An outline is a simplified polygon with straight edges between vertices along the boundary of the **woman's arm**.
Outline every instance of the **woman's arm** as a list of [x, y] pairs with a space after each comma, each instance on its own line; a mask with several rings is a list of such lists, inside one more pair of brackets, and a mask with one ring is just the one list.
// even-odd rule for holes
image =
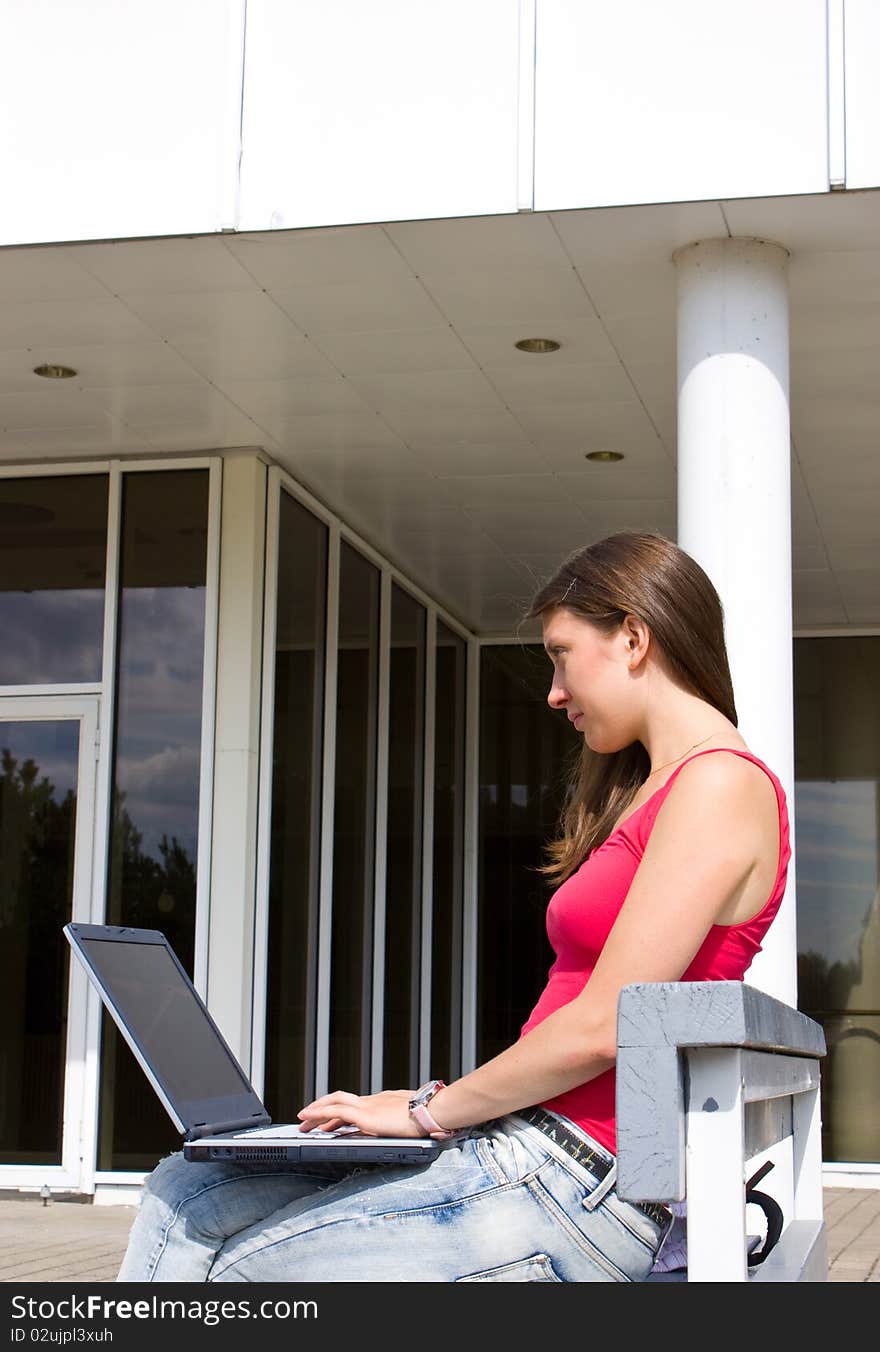
[[[755, 774], [767, 780], [764, 771], [740, 757], [699, 757], [682, 769], [659, 811], [633, 882], [588, 983], [576, 998], [553, 1013], [508, 1048], [440, 1091], [431, 1102], [431, 1115], [445, 1128], [467, 1127], [550, 1098], [598, 1076], [616, 1061], [617, 996], [627, 983], [677, 981], [687, 969], [709, 931], [760, 861], [766, 838], [766, 797], [756, 791]], [[346, 1121], [374, 1134], [418, 1135], [408, 1117], [404, 1090], [387, 1095], [328, 1094], [301, 1111], [303, 1125], [319, 1126]]]

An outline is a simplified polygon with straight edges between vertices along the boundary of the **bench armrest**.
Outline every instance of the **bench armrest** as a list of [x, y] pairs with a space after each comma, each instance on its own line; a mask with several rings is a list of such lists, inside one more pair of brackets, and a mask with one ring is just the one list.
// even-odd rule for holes
[[686, 1194], [684, 1050], [695, 1048], [745, 1048], [813, 1059], [826, 1055], [826, 1043], [821, 1026], [793, 1007], [741, 982], [708, 982], [639, 983], [622, 988], [618, 1004], [618, 1050], [616, 1067], [618, 1195], [628, 1201], [681, 1201]]

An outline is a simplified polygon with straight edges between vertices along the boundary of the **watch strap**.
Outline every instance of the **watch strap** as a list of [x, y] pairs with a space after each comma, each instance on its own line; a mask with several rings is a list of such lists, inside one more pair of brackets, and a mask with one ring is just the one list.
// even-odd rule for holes
[[439, 1090], [446, 1087], [445, 1082], [438, 1080], [434, 1080], [421, 1087], [409, 1102], [409, 1114], [431, 1138], [438, 1140], [448, 1140], [457, 1134], [456, 1130], [445, 1129], [438, 1124], [426, 1106]]

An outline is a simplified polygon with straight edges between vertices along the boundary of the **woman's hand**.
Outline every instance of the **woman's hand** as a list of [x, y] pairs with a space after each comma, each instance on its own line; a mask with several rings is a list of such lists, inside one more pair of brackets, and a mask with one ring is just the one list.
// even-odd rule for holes
[[415, 1091], [402, 1089], [384, 1091], [376, 1094], [361, 1096], [343, 1091], [335, 1091], [318, 1098], [297, 1113], [303, 1130], [319, 1129], [330, 1132], [348, 1123], [367, 1135], [399, 1137], [419, 1137], [425, 1134], [409, 1115], [408, 1102]]

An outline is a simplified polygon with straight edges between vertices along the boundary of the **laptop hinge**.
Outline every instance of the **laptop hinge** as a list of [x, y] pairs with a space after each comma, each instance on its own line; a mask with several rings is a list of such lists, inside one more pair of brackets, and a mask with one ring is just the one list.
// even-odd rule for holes
[[266, 1126], [271, 1125], [271, 1117], [265, 1114], [258, 1113], [246, 1118], [227, 1121], [208, 1123], [195, 1123], [186, 1134], [185, 1141], [199, 1140], [207, 1136], [213, 1136], [260, 1126]]

